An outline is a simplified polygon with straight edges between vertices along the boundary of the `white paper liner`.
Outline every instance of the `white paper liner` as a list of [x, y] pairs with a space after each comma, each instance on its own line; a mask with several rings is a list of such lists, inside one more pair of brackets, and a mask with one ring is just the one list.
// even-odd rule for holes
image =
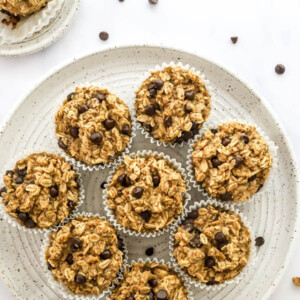
[[[34, 13], [26, 17], [22, 17], [18, 23], [16, 28], [12, 30], [12, 25], [8, 26], [0, 23], [0, 44], [11, 44], [20, 42], [30, 37], [35, 33], [39, 31], [44, 27], [48, 25], [53, 18], [55, 18], [58, 13], [61, 9], [64, 2], [64, 0], [53, 0], [48, 2], [46, 7], [37, 12]], [[5, 14], [0, 12], [0, 20], [10, 18]]]
[[213, 291], [222, 289], [228, 285], [233, 283], [238, 284], [244, 277], [255, 265], [257, 260], [254, 233], [246, 217], [238, 210], [231, 204], [225, 203], [220, 203], [220, 201], [212, 200], [202, 200], [193, 204], [185, 213], [185, 217], [193, 210], [198, 209], [201, 207], [205, 207], [209, 205], [221, 208], [225, 210], [229, 210], [239, 215], [243, 223], [248, 229], [250, 233], [251, 237], [251, 244], [250, 253], [247, 265], [243, 269], [237, 276], [230, 280], [226, 280], [224, 283], [212, 285], [207, 285], [198, 281], [194, 279], [183, 269], [178, 265], [176, 257], [173, 255], [175, 238], [175, 233], [177, 232], [177, 228], [182, 224], [177, 224], [172, 226], [171, 233], [169, 241], [169, 253], [173, 267], [178, 269], [181, 276], [191, 284], [195, 286], [208, 291], [213, 290]]
[[111, 223], [120, 231], [130, 236], [145, 237], [149, 237], [147, 238], [159, 236], [169, 231], [172, 224], [181, 222], [184, 212], [187, 208], [188, 203], [191, 199], [189, 192], [191, 190], [187, 176], [184, 169], [181, 164], [174, 159], [170, 159], [172, 158], [168, 155], [163, 154], [165, 153], [155, 151], [147, 150], [142, 151], [138, 151], [134, 153], [130, 153], [129, 156], [132, 157], [135, 155], [140, 157], [143, 156], [147, 156], [151, 154], [158, 157], [162, 158], [169, 162], [173, 168], [181, 173], [182, 177], [186, 182], [186, 192], [182, 196], [184, 201], [184, 205], [183, 210], [179, 216], [170, 224], [166, 227], [157, 231], [149, 232], [138, 232], [134, 230], [120, 226], [120, 224], [118, 223], [114, 213], [107, 203], [107, 190], [117, 169], [120, 164], [124, 162], [124, 157], [120, 158], [111, 171], [110, 171], [105, 189], [103, 191], [103, 201], [104, 209]]
[[62, 149], [58, 145], [58, 139], [55, 133], [55, 116], [58, 110], [62, 105], [63, 101], [67, 98], [67, 95], [75, 91], [75, 87], [84, 88], [82, 87], [96, 86], [100, 88], [107, 89], [111, 93], [118, 96], [107, 84], [105, 86], [100, 83], [96, 82], [90, 83], [91, 82], [86, 82], [82, 84], [77, 84], [70, 88], [63, 99], [57, 99], [53, 106], [53, 115], [51, 119], [52, 120], [50, 132], [51, 138], [52, 147], [54, 147], [59, 154], [64, 157], [69, 159], [72, 163], [77, 165], [80, 168], [85, 171], [91, 171], [89, 172], [103, 170], [107, 168], [112, 168], [118, 160], [119, 158], [123, 158], [126, 154], [129, 154], [132, 146], [133, 140], [136, 135], [136, 119], [134, 115], [134, 111], [133, 107], [131, 107], [120, 98], [119, 99], [123, 101], [127, 106], [129, 108], [129, 112], [131, 117], [131, 136], [130, 140], [127, 144], [125, 149], [119, 157], [113, 161], [112, 161], [107, 164], [99, 165], [101, 164], [95, 165], [89, 165], [70, 156]]
[[[78, 176], [79, 184], [80, 182], [78, 203], [77, 205], [69, 216], [69, 217], [59, 224], [48, 228], [34, 228], [30, 229], [23, 226], [18, 222], [16, 218], [11, 216], [6, 212], [4, 208], [4, 204], [0, 203], [0, 214], [10, 225], [26, 232], [35, 233], [35, 234], [39, 233], [43, 233], [47, 231], [59, 228], [62, 224], [66, 223], [70, 219], [77, 213], [85, 198], [85, 192], [80, 171], [79, 173], [79, 168], [68, 159], [65, 160], [71, 165]], [[3, 180], [3, 176], [7, 170], [13, 170], [17, 161], [26, 157], [34, 153], [40, 153], [45, 152], [51, 154], [59, 154], [50, 148], [38, 148], [33, 150], [27, 150], [13, 157], [4, 167], [0, 175], [0, 181], [1, 187], [5, 186]]]
[[[188, 295], [187, 299], [190, 300], [194, 300], [192, 290], [191, 292], [191, 287], [188, 280], [180, 275], [180, 271], [178, 267], [171, 265], [171, 263], [169, 262], [165, 262], [165, 260], [163, 259], [158, 260], [157, 258], [148, 258], [144, 259], [140, 258], [137, 260], [132, 260], [130, 264], [128, 264], [123, 268], [126, 270], [128, 266], [129, 268], [132, 267], [133, 263], [155, 263], [165, 265], [177, 273], [178, 277], [180, 277], [183, 281], [185, 287], [188, 293]], [[119, 281], [120, 281], [124, 279], [123, 273], [120, 277]], [[113, 288], [112, 290], [117, 287], [118, 284], [114, 284]], [[109, 296], [105, 299], [109, 300], [110, 299]]]
[[[161, 71], [167, 67], [169, 66], [173, 67], [178, 66], [186, 70], [190, 69], [191, 70], [195, 73], [200, 76], [203, 81], [204, 81], [206, 89], [208, 90], [211, 97], [210, 107], [211, 107], [210, 111], [210, 115], [208, 116], [208, 120], [213, 112], [212, 107], [213, 109], [214, 103], [215, 95], [208, 79], [206, 79], [205, 75], [198, 71], [193, 67], [192, 67], [188, 64], [184, 65], [180, 62], [176, 63], [172, 61], [169, 63], [164, 63], [161, 65], [156, 65], [153, 70], [151, 69], [144, 73], [140, 80], [139, 81], [138, 85], [135, 89], [135, 91], [139, 89], [143, 81], [147, 79], [150, 75], [151, 77], [151, 72]], [[151, 143], [156, 144], [159, 146], [169, 147], [173, 148], [178, 147], [183, 147], [183, 145], [190, 145], [192, 140], [191, 138], [188, 142], [176, 143], [171, 143], [161, 142], [152, 137], [151, 133], [150, 133], [144, 129], [141, 123], [137, 121], [137, 127], [142, 133]], [[203, 126], [207, 121], [203, 122], [201, 129]], [[137, 120], [137, 115], [135, 110], [135, 116]]]
[[[122, 277], [122, 273], [123, 273], [128, 262], [128, 256], [127, 245], [125, 237], [117, 231], [117, 235], [123, 240], [124, 249], [123, 264], [118, 273], [116, 278], [116, 282], [112, 284], [105, 290], [101, 294], [97, 295], [93, 294], [87, 296], [80, 294], [74, 294], [67, 286], [60, 282], [53, 279], [52, 272], [48, 268], [45, 257], [46, 249], [50, 244], [49, 242], [52, 232], [57, 230], [63, 226], [59, 226], [56, 230], [49, 231], [44, 234], [43, 244], [42, 245], [40, 254], [40, 258], [43, 270], [51, 287], [54, 291], [58, 291], [63, 297], [62, 299], [83, 300], [87, 299], [90, 300], [94, 300], [99, 299], [105, 295], [110, 294], [113, 288], [119, 281]], [[78, 216], [89, 217], [98, 217], [105, 221], [109, 222], [105, 216], [101, 216], [98, 214], [89, 213], [85, 212], [81, 212], [74, 215], [72, 219], [76, 219]]]
[[274, 175], [275, 171], [278, 166], [278, 162], [277, 153], [278, 147], [265, 133], [260, 127], [250, 122], [245, 120], [235, 119], [225, 119], [221, 121], [211, 120], [205, 123], [200, 132], [194, 137], [189, 146], [187, 158], [186, 166], [188, 176], [192, 186], [196, 188], [200, 192], [209, 199], [214, 199], [222, 203], [223, 201], [216, 199], [209, 194], [201, 187], [200, 183], [195, 180], [193, 163], [192, 162], [192, 158], [193, 146], [196, 141], [201, 138], [206, 131], [212, 129], [216, 129], [220, 124], [224, 124], [228, 122], [237, 122], [245, 124], [249, 126], [255, 126], [258, 132], [263, 138], [266, 142], [269, 148], [269, 152], [270, 152], [273, 160], [272, 164], [272, 168], [270, 170], [269, 175], [264, 184], [262, 188], [248, 199], [241, 202], [237, 202], [229, 201], [230, 204], [236, 205], [240, 205], [253, 199], [257, 198], [257, 196], [267, 192], [272, 188], [272, 179]]

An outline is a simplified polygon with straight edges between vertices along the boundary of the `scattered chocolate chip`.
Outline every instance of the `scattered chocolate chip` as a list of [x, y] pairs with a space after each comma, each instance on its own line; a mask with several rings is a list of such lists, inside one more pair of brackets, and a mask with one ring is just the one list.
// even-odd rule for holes
[[97, 132], [95, 132], [91, 134], [90, 138], [91, 142], [97, 145], [100, 145], [103, 139], [103, 138], [101, 134]]
[[110, 129], [114, 128], [115, 124], [115, 121], [112, 119], [107, 119], [104, 121], [104, 125], [107, 130], [112, 130]]
[[102, 93], [97, 93], [99, 94], [95, 94], [93, 97], [97, 99], [100, 103], [106, 99], [106, 94]]
[[217, 243], [221, 244], [223, 243], [227, 243], [227, 241], [226, 236], [222, 233], [224, 232], [217, 232], [215, 235], [215, 239]]
[[144, 211], [139, 214], [141, 217], [146, 223], [150, 220], [151, 216], [151, 211], [147, 210], [145, 211]]
[[264, 184], [260, 184], [256, 192], [258, 192], [262, 189], [263, 185]]
[[285, 71], [285, 66], [281, 64], [277, 64], [275, 67], [275, 72], [280, 75], [284, 73]]
[[238, 157], [234, 157], [235, 163], [235, 167], [237, 167], [241, 166], [241, 165], [243, 161], [242, 159]]
[[193, 137], [193, 133], [190, 131], [184, 131], [183, 130], [182, 135], [183, 140], [187, 142], [187, 141]]
[[212, 129], [210, 130], [214, 135], [219, 131], [217, 129]]
[[248, 144], [249, 142], [249, 137], [246, 135], [244, 135], [240, 137], [241, 142], [243, 140], [245, 144]]
[[149, 116], [153, 116], [155, 114], [155, 110], [156, 110], [154, 105], [152, 104], [151, 104], [146, 107], [144, 112]]
[[18, 217], [20, 220], [21, 221], [24, 223], [27, 219], [28, 218], [28, 214], [24, 212], [19, 212], [18, 215]]
[[149, 92], [151, 98], [155, 97], [157, 95], [157, 91], [153, 88], [154, 89], [150, 89]]
[[142, 197], [144, 190], [143, 188], [138, 186], [139, 187], [134, 188], [132, 192], [132, 196], [137, 199], [140, 199]]
[[34, 228], [35, 226], [35, 224], [33, 220], [29, 217], [27, 217], [27, 218], [24, 222], [25, 227], [28, 228]]
[[158, 284], [158, 280], [155, 278], [151, 278], [153, 279], [148, 280], [148, 284], [153, 288], [157, 286]]
[[58, 145], [61, 149], [65, 149], [63, 150], [67, 149], [67, 145], [65, 145], [62, 141], [60, 137], [58, 141]]
[[73, 256], [71, 253], [69, 254], [68, 254], [66, 258], [66, 262], [70, 265], [72, 265], [74, 263]]
[[70, 130], [70, 135], [75, 138], [77, 138], [79, 135], [79, 127], [71, 127]]
[[194, 211], [193, 209], [190, 213], [189, 212], [187, 216], [189, 219], [193, 219], [193, 220], [197, 218], [198, 216], [198, 210], [196, 209]]
[[222, 145], [225, 146], [229, 145], [231, 141], [228, 137], [226, 137], [222, 139]]
[[124, 187], [129, 187], [131, 185], [131, 181], [128, 175], [124, 174], [122, 174], [118, 176], [117, 181]]
[[47, 263], [48, 269], [48, 270], [52, 270], [55, 269], [49, 262]]
[[71, 252], [75, 252], [76, 251], [82, 247], [82, 241], [80, 239], [76, 238], [75, 238], [71, 240], [70, 248]]
[[86, 277], [82, 275], [75, 275], [75, 282], [78, 284], [84, 284], [86, 281]]
[[214, 281], [209, 281], [205, 284], [207, 285], [211, 286], [209, 285], [214, 285], [218, 282]]
[[51, 188], [50, 186], [49, 193], [50, 191], [50, 196], [54, 198], [55, 197], [57, 197], [59, 193], [58, 188], [57, 186], [52, 186]]
[[17, 178], [16, 176], [15, 183], [18, 184], [22, 184], [23, 182], [23, 178], [18, 176]]
[[171, 116], [168, 116], [164, 117], [164, 121], [163, 119], [164, 125], [167, 129], [168, 128], [172, 126], [173, 121]]
[[153, 291], [151, 290], [148, 294], [149, 300], [155, 300], [155, 295]]
[[107, 182], [105, 181], [103, 181], [100, 186], [101, 189], [105, 189], [107, 184]]
[[110, 251], [108, 250], [106, 250], [100, 254], [100, 258], [104, 260], [110, 259], [112, 256]]
[[194, 100], [195, 95], [194, 91], [186, 91], [185, 94], [185, 99], [190, 100]]
[[216, 168], [221, 165], [222, 165], [222, 163], [218, 158], [217, 156], [216, 156], [212, 158], [211, 161], [214, 168]]
[[73, 96], [77, 93], [73, 92], [71, 93], [67, 96], [67, 100], [69, 101], [73, 100]]
[[129, 296], [128, 298], [127, 296], [125, 300], [135, 300], [135, 297], [133, 296]]
[[231, 40], [233, 44], [236, 44], [237, 40], [238, 42], [238, 37], [237, 36], [233, 36], [232, 38], [231, 36]]
[[189, 246], [192, 248], [199, 248], [203, 245], [202, 244], [199, 237], [198, 236], [194, 237], [189, 243]]
[[17, 172], [20, 177], [25, 177], [27, 174], [27, 167], [23, 168], [25, 169], [19, 169]]
[[183, 137], [177, 137], [175, 141], [175, 143], [179, 144], [183, 143], [184, 140]]
[[146, 131], [151, 132], [152, 130], [152, 126], [150, 124], [144, 123], [143, 122], [143, 126]]
[[76, 205], [76, 203], [74, 201], [70, 200], [68, 200], [67, 205], [72, 211], [74, 209]]
[[220, 195], [220, 199], [223, 201], [230, 201], [232, 198], [232, 194], [228, 192], [225, 193]]
[[118, 236], [117, 238], [118, 244], [118, 249], [122, 251], [124, 250], [124, 244], [123, 239]]
[[156, 295], [157, 300], [167, 300], [168, 298], [168, 296], [167, 291], [162, 289], [163, 290], [159, 290]]
[[159, 186], [160, 182], [160, 176], [159, 175], [156, 175], [152, 176], [153, 187], [154, 186], [155, 187]]
[[192, 122], [192, 124], [191, 131], [195, 134], [197, 134], [199, 130], [199, 124], [195, 122]]
[[7, 169], [6, 174], [8, 177], [10, 174], [11, 178], [14, 174], [14, 172], [12, 170], [8, 170]]
[[164, 82], [162, 80], [158, 79], [154, 81], [154, 87], [156, 90], [160, 90], [164, 85]]
[[104, 32], [100, 32], [99, 37], [102, 41], [104, 41], [108, 40], [109, 36], [109, 34], [107, 32], [103, 31]]
[[88, 112], [88, 108], [89, 109], [87, 105], [83, 104], [79, 106], [78, 109], [78, 113], [81, 114], [86, 112], [87, 110]]
[[189, 232], [192, 232], [194, 230], [194, 226], [193, 222], [189, 222], [191, 223], [185, 223], [183, 227], [184, 229], [185, 230]]
[[260, 247], [261, 246], [263, 245], [265, 241], [263, 237], [257, 237], [255, 240], [255, 245]]
[[124, 124], [122, 127], [122, 128], [121, 132], [126, 135], [130, 136], [131, 134], [131, 128], [128, 124]]
[[2, 194], [7, 192], [7, 191], [6, 187], [2, 187], [0, 190], [0, 195], [2, 198]]
[[254, 175], [249, 178], [248, 177], [248, 182], [251, 182], [255, 180], [256, 178], [256, 174], [254, 174]]
[[186, 104], [184, 108], [186, 113], [191, 113], [193, 111], [191, 107], [190, 107]]
[[147, 248], [145, 252], [146, 255], [148, 256], [152, 256], [154, 253], [154, 248], [152, 247], [148, 248]]
[[211, 257], [207, 257], [205, 260], [205, 266], [211, 268], [214, 266], [215, 266], [215, 260]]

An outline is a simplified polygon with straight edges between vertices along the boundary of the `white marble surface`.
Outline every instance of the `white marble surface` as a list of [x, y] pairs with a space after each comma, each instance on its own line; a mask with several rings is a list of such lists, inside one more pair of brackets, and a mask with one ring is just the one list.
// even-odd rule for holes
[[[300, 62], [299, 58], [300, 48], [300, 18], [300, 1], [296, 0], [283, 1], [279, 0], [253, 0], [249, 1], [221, 0], [160, 0], [157, 6], [149, 5], [148, 0], [126, 0], [122, 2], [115, 0], [83, 0], [79, 13], [73, 25], [63, 38], [49, 48], [41, 52], [27, 57], [11, 58], [0, 57], [0, 122], [29, 89], [53, 68], [75, 57], [109, 46], [150, 43], [171, 46], [198, 53], [219, 62], [238, 74], [261, 93], [267, 100], [282, 122], [293, 145], [299, 164], [300, 156], [300, 128], [299, 123], [300, 102], [298, 93]], [[300, 256], [295, 253], [300, 253], [300, 239], [298, 246], [286, 272], [271, 299], [275, 300], [288, 299], [300, 299], [300, 288], [294, 287], [291, 280], [293, 276], [300, 276]], [[0, 278], [0, 299], [10, 300], [14, 299]], [[286, 65], [286, 74], [279, 76], [273, 71], [277, 62]], [[109, 32], [110, 38], [105, 42], [99, 40], [98, 33], [103, 30]], [[229, 39], [234, 34], [240, 38], [234, 46]]]

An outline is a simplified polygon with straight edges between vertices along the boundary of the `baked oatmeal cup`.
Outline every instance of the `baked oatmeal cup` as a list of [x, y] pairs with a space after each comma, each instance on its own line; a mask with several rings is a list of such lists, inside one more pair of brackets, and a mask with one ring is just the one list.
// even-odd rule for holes
[[161, 233], [167, 230], [168, 225], [177, 221], [190, 199], [190, 195], [186, 192], [190, 189], [183, 169], [180, 164], [173, 159], [160, 153], [148, 151], [134, 153], [125, 157], [111, 172], [108, 180], [109, 184], [104, 196], [105, 209], [110, 218], [111, 222], [125, 232], [137, 235], [146, 235], [153, 236]]
[[273, 164], [273, 152], [264, 138], [258, 131], [255, 126], [235, 121], [229, 121], [205, 132], [194, 144], [189, 152], [188, 163], [189, 176], [199, 184], [211, 197], [219, 199], [222, 201], [241, 202], [248, 200], [263, 187], [268, 177]]
[[[123, 239], [112, 225], [103, 218], [89, 213], [83, 213], [78, 215], [68, 223], [64, 225], [56, 231], [45, 235], [44, 247], [42, 249], [42, 260], [46, 262], [48, 270], [47, 276], [53, 288], [58, 290], [63, 294], [65, 298], [77, 298], [81, 296], [102, 296], [110, 290], [113, 283], [117, 282], [121, 271], [123, 271], [123, 265], [127, 260], [127, 251]], [[49, 273], [51, 270], [52, 276]]]
[[203, 124], [207, 119], [210, 113], [211, 96], [205, 83], [194, 69], [172, 64], [162, 69], [152, 71], [150, 75], [141, 85], [136, 94], [135, 108], [137, 117], [144, 131], [151, 135], [155, 140], [166, 145], [186, 142], [193, 138], [201, 128]]
[[78, 169], [72, 165], [62, 157], [56, 154], [42, 152], [28, 155], [28, 156], [17, 161], [13, 169], [7, 171], [3, 177], [4, 187], [1, 188], [0, 193], [4, 207], [1, 210], [8, 222], [15, 226], [31, 229], [47, 229], [60, 224], [70, 217], [76, 211], [83, 200], [84, 196], [83, 188]]
[[167, 265], [162, 262], [146, 260], [146, 262], [138, 261], [140, 262], [134, 262], [126, 268], [123, 278], [111, 293], [110, 298], [112, 300], [156, 300], [186, 300], [190, 299], [188, 289], [186, 288], [184, 280], [174, 271]]
[[79, 167], [81, 162], [89, 166], [107, 166], [122, 154], [129, 145], [132, 135], [133, 126], [129, 109], [125, 103], [116, 96], [110, 93], [108, 90], [99, 88], [95, 86], [81, 88], [77, 87], [74, 93], [69, 94], [67, 98], [57, 112], [55, 117], [56, 135], [58, 138], [58, 146], [66, 152], [70, 157], [75, 158], [79, 163]]
[[[179, 266], [188, 279], [197, 286], [199, 285], [208, 289], [212, 286], [215, 288], [223, 287], [227, 284], [234, 282], [238, 282], [242, 276], [242, 272], [248, 263], [250, 264], [254, 261], [250, 257], [250, 252], [253, 259], [254, 254], [250, 231], [243, 221], [240, 215], [230, 206], [218, 204], [214, 201], [195, 203], [189, 210], [186, 218], [179, 227], [174, 228], [170, 239], [171, 259], [175, 266]], [[232, 210], [227, 209], [229, 206]]]

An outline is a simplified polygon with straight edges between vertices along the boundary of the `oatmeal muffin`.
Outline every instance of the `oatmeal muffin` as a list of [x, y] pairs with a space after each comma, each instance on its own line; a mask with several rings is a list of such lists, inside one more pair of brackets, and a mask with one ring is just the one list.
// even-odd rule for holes
[[5, 206], [5, 211], [11, 216], [16, 218], [20, 224], [28, 228], [48, 228], [58, 224], [68, 218], [77, 205], [79, 200], [79, 181], [78, 176], [69, 163], [63, 158], [55, 154], [44, 153], [32, 154], [25, 158], [18, 161], [13, 170], [8, 170], [3, 178], [5, 186], [0, 191], [2, 198], [2, 202]]
[[247, 200], [254, 194], [261, 189], [269, 174], [272, 164], [272, 158], [267, 143], [258, 132], [255, 127], [237, 122], [227, 122], [227, 123], [219, 125], [217, 129], [208, 130], [193, 146], [192, 161], [195, 173], [195, 178], [210, 195], [223, 201], [241, 202]]
[[182, 212], [184, 205], [184, 200], [183, 195], [186, 190], [186, 183], [179, 171], [175, 170], [165, 159], [151, 155], [137, 157], [139, 156], [125, 156], [124, 163], [119, 165], [112, 179], [107, 190], [107, 203], [114, 212], [117, 221], [121, 227], [132, 229], [138, 232], [146, 232], [157, 231], [166, 227]]
[[87, 217], [79, 216], [52, 234], [50, 238], [50, 243], [46, 250], [46, 261], [49, 270], [51, 270], [54, 280], [58, 281], [66, 285], [73, 293], [86, 295], [95, 294], [100, 294], [110, 286], [116, 279], [117, 275], [123, 264], [123, 241], [118, 237], [114, 228], [110, 223], [98, 217]]
[[27, 16], [35, 12], [39, 11], [44, 7], [45, 7], [50, 0], [0, 0], [0, 10], [3, 10], [14, 16]]
[[210, 96], [201, 77], [191, 70], [185, 70], [178, 66], [174, 67], [168, 66], [164, 70], [152, 72], [150, 77], [143, 82], [140, 88], [136, 93], [136, 99], [135, 106], [138, 121], [141, 122], [145, 130], [149, 131], [154, 138], [161, 142], [170, 143], [181, 143], [190, 139], [197, 133], [209, 116], [210, 110]]
[[56, 130], [56, 134], [59, 139], [58, 144], [66, 153], [72, 157], [89, 165], [106, 164], [116, 159], [125, 149], [131, 138], [131, 130], [132, 124], [129, 109], [125, 103], [107, 90], [93, 86], [81, 88], [77, 87], [75, 93], [71, 93], [63, 103], [63, 105], [58, 111], [55, 118]]
[[172, 270], [168, 266], [158, 263], [152, 262], [150, 263], [133, 263], [131, 267], [127, 267], [124, 276], [124, 278], [113, 291], [109, 298], [113, 300], [156, 300], [188, 300], [188, 293], [181, 278]]
[[226, 211], [210, 206], [197, 209], [189, 213], [187, 219], [179, 226], [175, 235], [175, 242], [173, 254], [176, 257], [178, 265], [183, 268], [192, 279], [210, 285], [222, 283], [233, 278], [239, 274], [247, 264], [250, 255], [251, 239], [250, 233], [248, 229], [242, 222], [240, 216], [231, 211]]

